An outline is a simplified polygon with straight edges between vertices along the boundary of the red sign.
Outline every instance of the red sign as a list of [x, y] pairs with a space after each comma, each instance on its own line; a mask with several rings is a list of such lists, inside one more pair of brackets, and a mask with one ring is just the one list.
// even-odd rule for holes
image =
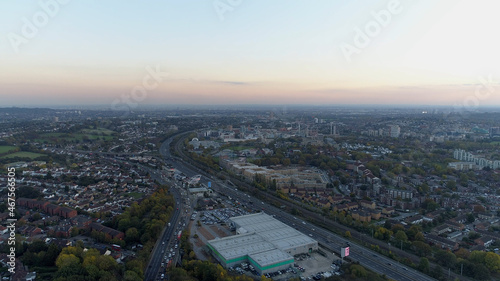
[[349, 247], [344, 247], [342, 248], [341, 249], [341, 256], [342, 258], [348, 256], [349, 256]]

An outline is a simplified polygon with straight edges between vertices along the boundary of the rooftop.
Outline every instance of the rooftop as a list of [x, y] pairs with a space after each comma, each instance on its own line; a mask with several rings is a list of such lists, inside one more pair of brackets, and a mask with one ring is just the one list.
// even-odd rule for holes
[[265, 260], [267, 256], [271, 259], [281, 253], [278, 257], [284, 261], [289, 259], [290, 255], [284, 251], [303, 245], [317, 243], [315, 240], [306, 235], [283, 223], [264, 213], [258, 213], [229, 218], [236, 226], [241, 234], [218, 239], [210, 240], [209, 243], [226, 261], [246, 255], [258, 257], [260, 259]]
[[268, 251], [254, 254], [249, 254], [248, 257], [255, 261], [262, 267], [264, 267], [278, 263], [293, 260], [293, 257], [289, 254], [280, 250], [276, 249]]
[[248, 234], [243, 234], [232, 236], [211, 240], [209, 242], [226, 261], [246, 255], [254, 253], [264, 252], [277, 249], [270, 243], [265, 241], [262, 237], [254, 233], [246, 233]]

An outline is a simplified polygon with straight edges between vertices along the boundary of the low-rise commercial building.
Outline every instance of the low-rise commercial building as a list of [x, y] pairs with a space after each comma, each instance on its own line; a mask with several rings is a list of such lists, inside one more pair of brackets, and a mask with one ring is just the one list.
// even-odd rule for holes
[[259, 213], [230, 218], [231, 223], [236, 229], [237, 235], [208, 241], [208, 247], [211, 251], [216, 259], [225, 267], [230, 267], [243, 262], [250, 262], [260, 274], [276, 271], [287, 268], [294, 263], [294, 255], [316, 251], [318, 248], [318, 242], [306, 235], [283, 223], [264, 213]]

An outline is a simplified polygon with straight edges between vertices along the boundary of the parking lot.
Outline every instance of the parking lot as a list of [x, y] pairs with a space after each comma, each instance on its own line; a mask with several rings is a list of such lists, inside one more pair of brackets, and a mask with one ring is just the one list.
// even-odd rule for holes
[[[309, 254], [304, 254], [295, 256], [295, 263], [288, 268], [274, 272], [266, 273], [265, 276], [277, 281], [282, 280], [288, 280], [299, 277], [302, 280], [319, 280], [323, 277], [328, 277], [341, 274], [340, 269], [340, 258], [332, 254], [324, 253], [326, 256], [316, 252]], [[244, 262], [228, 269], [230, 271], [240, 274], [244, 274], [255, 277], [259, 275], [252, 265]]]
[[[234, 235], [234, 228], [231, 232], [229, 218], [237, 216], [251, 214], [236, 203], [235, 205], [231, 200], [227, 200], [224, 205], [233, 207], [194, 212], [191, 218], [192, 222], [193, 220], [191, 233], [197, 233], [199, 237], [190, 241], [198, 246], [194, 248], [198, 257], [202, 259], [206, 258], [210, 254], [200, 249], [205, 245], [207, 240], [213, 239], [216, 237], [224, 237], [230, 235]], [[274, 280], [288, 280], [299, 277], [302, 280], [319, 280], [324, 277], [326, 278], [335, 275], [341, 275], [340, 266], [340, 258], [320, 247], [321, 251], [312, 253], [295, 256], [295, 263], [287, 269], [282, 270], [265, 274], [265, 276]], [[258, 277], [259, 275], [255, 269], [249, 263], [242, 263], [227, 269], [238, 274], [244, 274], [253, 277]], [[201, 225], [198, 227], [198, 220]]]
[[340, 275], [339, 268], [340, 270], [340, 258], [333, 254], [323, 251], [321, 252], [325, 254], [325, 256], [317, 252], [314, 252], [310, 254], [306, 254], [295, 257], [296, 263], [300, 268], [304, 268], [306, 270], [301, 273], [301, 280], [319, 280], [323, 277], [328, 277], [334, 275]]
[[229, 218], [233, 217], [238, 216], [249, 214], [248, 212], [242, 209], [234, 207], [230, 207], [232, 208], [225, 208], [213, 210], [209, 210], [201, 212], [200, 221], [201, 223], [205, 225], [222, 224], [228, 224], [229, 220]]

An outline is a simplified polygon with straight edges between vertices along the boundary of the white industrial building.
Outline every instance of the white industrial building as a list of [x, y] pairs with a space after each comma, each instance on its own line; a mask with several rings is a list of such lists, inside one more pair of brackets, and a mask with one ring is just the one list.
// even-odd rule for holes
[[318, 249], [318, 242], [308, 236], [285, 224], [264, 213], [258, 213], [230, 218], [232, 224], [236, 229], [237, 235], [208, 241], [208, 247], [219, 261], [225, 268], [244, 262], [250, 262], [260, 274], [276, 271], [290, 267], [294, 262], [294, 255], [305, 253], [309, 253]]
[[190, 195], [195, 195], [199, 197], [203, 197], [205, 193], [210, 194], [212, 194], [212, 190], [205, 187], [200, 187], [196, 188], [189, 188], [188, 190]]

